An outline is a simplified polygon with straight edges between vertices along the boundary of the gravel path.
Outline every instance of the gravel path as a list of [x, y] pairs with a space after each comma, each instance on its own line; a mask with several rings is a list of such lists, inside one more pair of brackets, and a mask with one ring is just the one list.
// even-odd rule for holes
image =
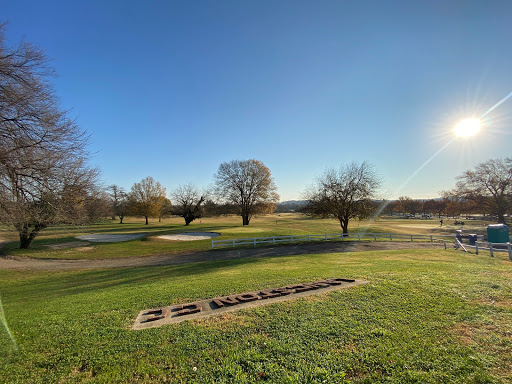
[[344, 252], [359, 252], [381, 250], [418, 249], [444, 248], [444, 244], [436, 243], [404, 242], [329, 242], [297, 245], [282, 245], [277, 247], [228, 249], [182, 254], [155, 255], [151, 256], [112, 259], [78, 260], [43, 259], [16, 257], [0, 257], [0, 269], [31, 270], [56, 270], [89, 269], [121, 268], [151, 266], [172, 265], [194, 262], [211, 261], [241, 258], [287, 256], [309, 254]]

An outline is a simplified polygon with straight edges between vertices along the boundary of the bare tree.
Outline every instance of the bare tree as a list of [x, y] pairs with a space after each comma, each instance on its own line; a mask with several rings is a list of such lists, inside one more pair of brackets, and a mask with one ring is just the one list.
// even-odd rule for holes
[[114, 215], [118, 216], [121, 224], [128, 211], [128, 195], [125, 190], [121, 187], [115, 184], [109, 186], [108, 189], [111, 203], [111, 207]]
[[506, 158], [504, 159], [492, 159], [477, 165], [474, 170], [469, 170], [457, 177], [458, 182], [453, 194], [474, 202], [491, 213], [498, 216], [498, 223], [505, 223], [505, 214], [512, 208], [512, 158]]
[[312, 213], [327, 216], [336, 217], [339, 221], [344, 233], [348, 233], [348, 226], [350, 219], [357, 217], [366, 217], [370, 215], [374, 205], [371, 200], [380, 186], [381, 182], [372, 165], [366, 161], [360, 164], [353, 162], [347, 165], [343, 165], [338, 169], [327, 169], [305, 193], [305, 197], [308, 202], [307, 210]]
[[222, 202], [236, 205], [238, 214], [243, 218], [243, 225], [248, 225], [252, 217], [263, 204], [275, 203], [279, 201], [279, 195], [270, 171], [262, 162], [254, 159], [247, 160], [234, 160], [230, 162], [225, 162], [220, 165], [215, 177], [215, 186], [217, 195]]
[[129, 196], [134, 213], [145, 217], [145, 223], [147, 226], [149, 217], [153, 217], [160, 216], [161, 207], [165, 198], [166, 190], [162, 185], [151, 177], [147, 177], [139, 183], [136, 183], [132, 186], [130, 195]]
[[206, 193], [201, 194], [195, 186], [189, 183], [178, 187], [170, 193], [171, 199], [174, 203], [173, 208], [173, 213], [184, 218], [187, 227], [192, 221], [201, 217], [202, 213], [201, 204], [206, 200]]
[[6, 25], [0, 24], [0, 221], [5, 224], [13, 225], [19, 233], [20, 248], [28, 248], [39, 232], [53, 223], [70, 219], [67, 214], [70, 210], [70, 205], [80, 201], [95, 184], [98, 172], [87, 165], [88, 155], [86, 151], [87, 138], [74, 121], [67, 116], [67, 112], [61, 110], [52, 85], [49, 80], [54, 73], [44, 53], [30, 44], [23, 42], [12, 48], [6, 46], [4, 33]]

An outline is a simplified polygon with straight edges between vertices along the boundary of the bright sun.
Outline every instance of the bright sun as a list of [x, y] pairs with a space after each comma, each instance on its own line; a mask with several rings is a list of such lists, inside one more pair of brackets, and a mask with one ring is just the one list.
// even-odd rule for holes
[[468, 118], [461, 121], [455, 126], [454, 131], [456, 136], [461, 137], [468, 137], [472, 136], [476, 134], [480, 131], [481, 127], [481, 123], [479, 119], [475, 118]]

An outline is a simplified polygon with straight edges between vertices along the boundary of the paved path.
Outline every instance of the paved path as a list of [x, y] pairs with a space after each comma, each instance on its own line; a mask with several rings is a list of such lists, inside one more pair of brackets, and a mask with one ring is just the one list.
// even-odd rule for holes
[[341, 252], [356, 252], [381, 250], [431, 248], [444, 248], [444, 244], [436, 243], [404, 242], [358, 242], [334, 242], [294, 245], [282, 245], [277, 247], [228, 249], [182, 254], [155, 255], [151, 256], [111, 259], [76, 260], [44, 259], [17, 257], [0, 257], [0, 269], [31, 270], [55, 270], [88, 269], [123, 268], [149, 266], [174, 265], [195, 262], [210, 261], [254, 257], [269, 257]]

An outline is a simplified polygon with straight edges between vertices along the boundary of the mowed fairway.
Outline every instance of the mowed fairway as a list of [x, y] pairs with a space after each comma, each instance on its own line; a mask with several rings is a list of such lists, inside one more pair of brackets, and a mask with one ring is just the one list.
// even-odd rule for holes
[[[242, 226], [240, 217], [231, 216], [208, 218], [194, 221], [191, 225], [185, 226], [182, 218], [163, 219], [161, 223], [154, 219], [149, 225], [144, 225], [144, 219], [130, 218], [126, 219], [124, 224], [113, 221], [86, 226], [58, 226], [43, 230], [28, 250], [20, 250], [17, 234], [5, 228], [0, 231], [0, 239], [10, 240], [3, 250], [4, 255], [52, 259], [96, 259], [119, 258], [204, 251], [211, 248], [211, 240], [187, 241], [170, 241], [157, 238], [158, 235], [178, 234], [186, 231], [207, 232], [216, 232], [222, 234], [214, 240], [290, 235], [341, 233], [339, 222], [333, 219], [314, 219], [298, 214], [275, 214], [253, 218], [249, 226]], [[453, 221], [445, 219], [445, 225], [441, 228], [438, 220], [402, 219], [388, 218], [375, 221], [367, 220], [354, 220], [350, 222], [349, 232], [376, 232], [418, 234], [452, 234], [460, 227], [452, 225]], [[115, 243], [90, 243], [77, 241], [76, 236], [92, 234], [120, 234], [145, 233], [145, 237], [130, 241]], [[485, 222], [468, 222], [466, 226], [482, 234], [485, 229]]]
[[[366, 252], [243, 259], [160, 267], [66, 272], [0, 271], [0, 291], [7, 321], [18, 345], [18, 350], [11, 342], [4, 327], [0, 325], [0, 383], [59, 383], [76, 382], [109, 383], [189, 382], [206, 383], [249, 383], [263, 381], [274, 383], [340, 383], [345, 381], [371, 383], [502, 383], [512, 383], [512, 264], [504, 253], [492, 258], [487, 254], [474, 255], [453, 250], [435, 249]], [[130, 330], [136, 315], [142, 309], [315, 280], [330, 277], [369, 279], [372, 284], [235, 312], [220, 316], [140, 331]]]

